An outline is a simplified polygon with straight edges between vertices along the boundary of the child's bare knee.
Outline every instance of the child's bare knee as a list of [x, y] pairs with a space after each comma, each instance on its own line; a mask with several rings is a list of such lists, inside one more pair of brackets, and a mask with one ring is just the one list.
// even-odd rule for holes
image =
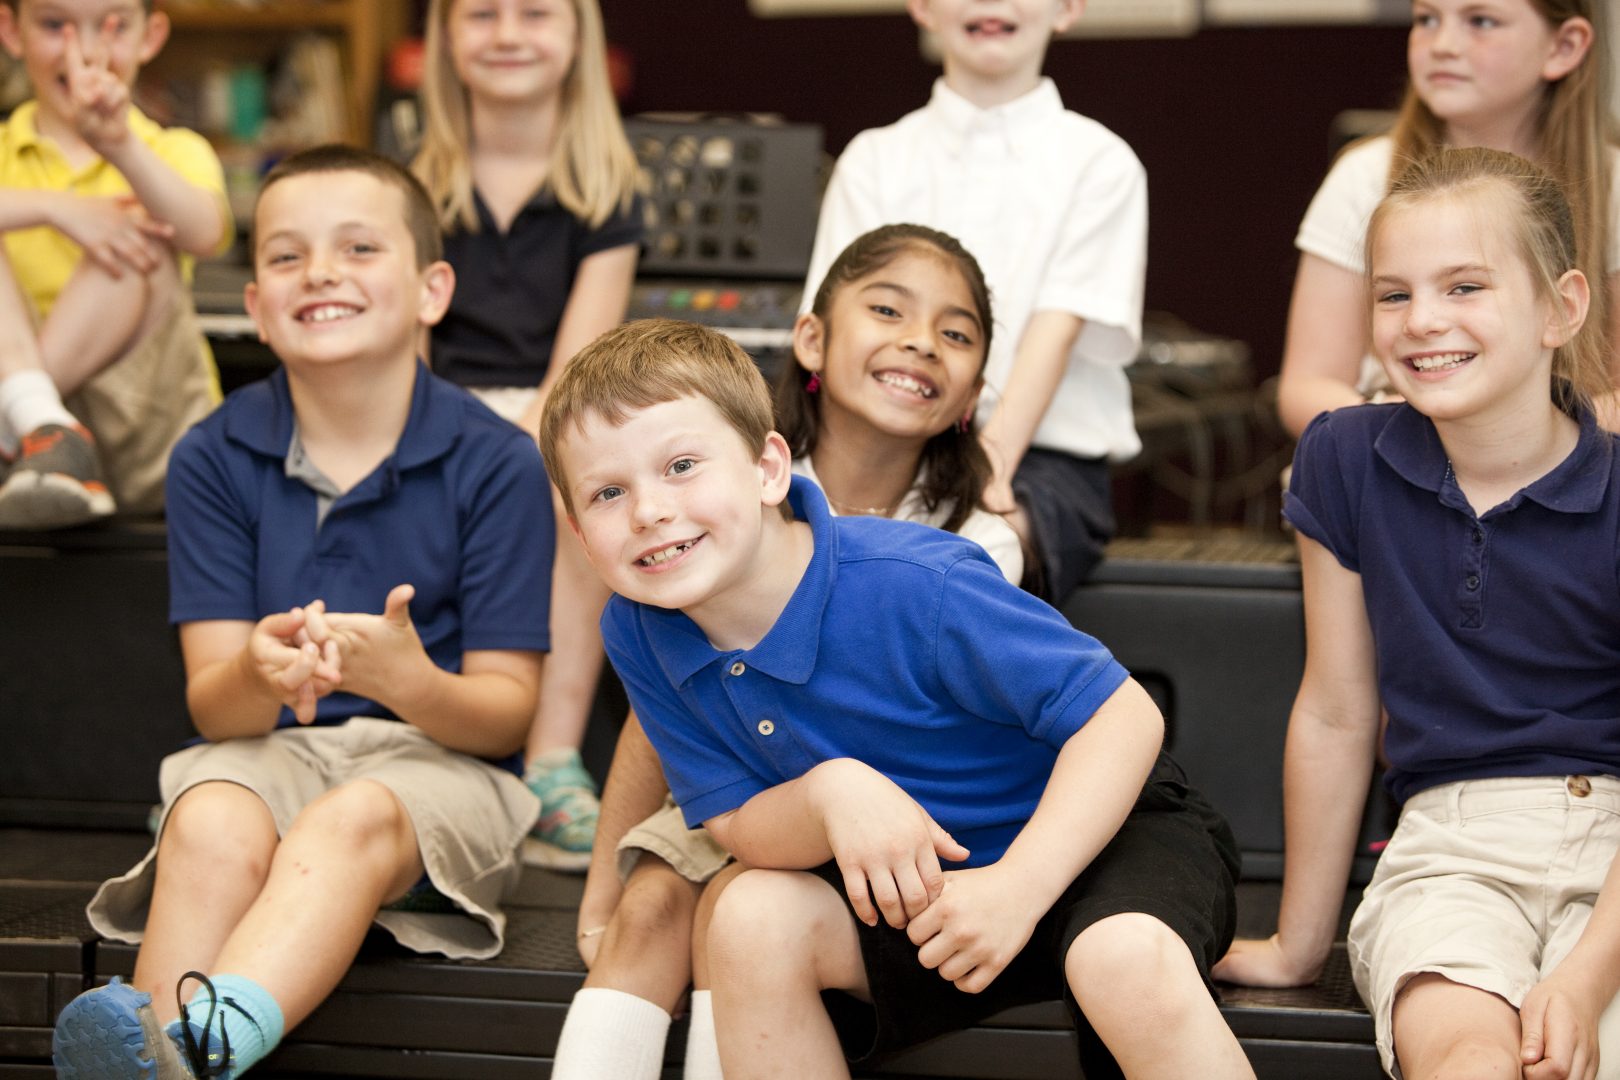
[[1097, 922], [1077, 936], [1065, 959], [1067, 980], [1082, 1011], [1091, 1016], [1098, 1011], [1117, 1012], [1141, 1018], [1180, 1012], [1191, 996], [1208, 997], [1186, 943], [1162, 921], [1142, 913], [1124, 913]]
[[172, 805], [164, 822], [159, 845], [161, 859], [172, 863], [178, 860], [206, 860], [209, 865], [225, 873], [238, 873], [264, 879], [278, 839], [269, 808], [249, 789], [230, 782], [210, 782], [191, 787]]
[[800, 957], [813, 947], [819, 917], [806, 894], [805, 883], [820, 885], [819, 881], [796, 871], [756, 870], [743, 871], [728, 885], [716, 904], [708, 932], [710, 963], [718, 968], [729, 962], [745, 965], [756, 964], [765, 956], [777, 960]]
[[613, 916], [615, 936], [621, 946], [637, 949], [662, 947], [676, 937], [684, 941], [690, 933], [697, 902], [698, 887], [682, 877], [665, 863], [660, 868], [640, 871], [630, 881]]
[[[1436, 1080], [1515, 1080], [1521, 1075], [1521, 1063], [1515, 1047], [1506, 1046], [1494, 1040], [1469, 1036], [1465, 1034], [1447, 1047], [1436, 1057], [1422, 1065], [1422, 1076]], [[1407, 1071], [1403, 1063], [1403, 1070], [1413, 1076], [1415, 1071]]]
[[385, 786], [366, 779], [344, 784], [325, 793], [311, 803], [300, 813], [287, 837], [288, 844], [306, 844], [312, 842], [361, 855], [382, 849], [391, 850], [404, 840], [412, 836], [409, 816], [397, 797]]

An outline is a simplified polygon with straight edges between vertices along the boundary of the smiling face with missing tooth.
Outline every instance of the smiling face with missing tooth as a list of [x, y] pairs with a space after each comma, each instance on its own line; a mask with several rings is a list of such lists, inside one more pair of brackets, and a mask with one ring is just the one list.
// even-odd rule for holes
[[263, 191], [255, 215], [254, 281], [248, 285], [244, 299], [261, 337], [289, 368], [370, 358], [415, 360], [419, 330], [441, 318], [453, 287], [453, 275], [443, 261], [422, 266], [407, 220], [405, 196], [399, 188], [363, 171], [336, 170], [301, 173], [276, 181]]
[[609, 587], [627, 599], [661, 608], [682, 610], [707, 631], [749, 606], [753, 597], [772, 594], [799, 569], [771, 556], [766, 531], [782, 523], [777, 507], [787, 495], [791, 461], [785, 442], [773, 431], [757, 456], [708, 398], [687, 396], [632, 411], [619, 425], [595, 413], [585, 414], [581, 428], [569, 431], [560, 444], [574, 512], [570, 521], [592, 564]]

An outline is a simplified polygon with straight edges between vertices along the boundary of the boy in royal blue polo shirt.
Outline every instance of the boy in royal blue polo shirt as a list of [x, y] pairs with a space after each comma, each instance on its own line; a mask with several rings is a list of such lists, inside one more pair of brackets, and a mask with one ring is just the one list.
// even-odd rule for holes
[[722, 1064], [729, 1080], [769, 1075], [847, 1076], [846, 1058], [863, 1062], [1022, 1002], [1065, 996], [1074, 1006], [1088, 1078], [1122, 1067], [1132, 1076], [1253, 1076], [1208, 989], [1208, 969], [1232, 935], [1235, 853], [1229, 829], [1160, 753], [1163, 723], [1148, 697], [1100, 645], [1004, 579], [978, 545], [930, 528], [873, 517], [832, 517], [816, 487], [791, 475], [788, 447], [771, 428], [769, 395], [751, 360], [724, 336], [689, 324], [652, 320], [614, 330], [575, 358], [546, 403], [540, 445], [590, 560], [616, 594], [603, 616], [604, 639], [689, 824], [705, 826], [749, 869], [720, 896], [707, 951]]
[[82, 994], [59, 1017], [53, 1049], [59, 1077], [230, 1078], [242, 1074], [322, 1001], [342, 977], [374, 920], [410, 949], [479, 958], [499, 951], [505, 922], [498, 903], [519, 872], [518, 848], [539, 807], [518, 778], [515, 759], [534, 707], [542, 651], [547, 647], [552, 525], [546, 477], [533, 441], [460, 390], [432, 376], [416, 356], [422, 332], [444, 312], [453, 284], [430, 204], [414, 177], [389, 161], [348, 147], [325, 147], [288, 158], [267, 177], [255, 215], [254, 278], [246, 306], [283, 366], [266, 381], [239, 391], [179, 443], [168, 478], [172, 619], [179, 624], [190, 712], [206, 743], [167, 757], [160, 778], [165, 811], [156, 847], [131, 873], [102, 885], [87, 914], [103, 936], [142, 943], [132, 980]]

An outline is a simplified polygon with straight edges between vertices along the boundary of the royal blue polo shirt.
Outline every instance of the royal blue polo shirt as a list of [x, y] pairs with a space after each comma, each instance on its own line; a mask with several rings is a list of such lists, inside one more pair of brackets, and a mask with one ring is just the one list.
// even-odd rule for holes
[[[191, 429], [174, 449], [168, 470], [167, 503], [171, 590], [170, 618], [176, 624], [205, 620], [257, 620], [323, 598], [329, 611], [381, 613], [389, 590], [402, 583], [416, 586], [409, 612], [428, 655], [441, 669], [459, 673], [463, 651], [549, 649], [549, 594], [554, 530], [547, 479], [534, 440], [418, 363], [408, 420], [395, 451], [368, 476], [338, 498], [317, 525], [317, 494], [305, 481], [287, 476], [286, 462], [295, 418], [284, 370], [231, 394], [217, 411]], [[351, 694], [334, 693], [318, 702], [316, 723], [338, 723], [357, 715], [392, 717], [383, 706]], [[292, 711], [283, 708], [277, 726], [293, 724]]]
[[795, 476], [789, 496], [793, 509], [813, 530], [814, 552], [807, 570], [771, 631], [751, 650], [716, 650], [687, 615], [613, 597], [603, 615], [604, 640], [690, 826], [739, 807], [753, 796], [833, 758], [855, 758], [887, 775], [971, 851], [970, 867], [995, 862], [1028, 820], [1046, 786], [1060, 748], [1124, 682], [1128, 675], [1099, 642], [1075, 630], [1053, 608], [1008, 583], [978, 544], [928, 526], [867, 516], [832, 517], [816, 485]]
[[580, 265], [590, 255], [641, 241], [644, 231], [641, 199], [594, 227], [563, 208], [548, 189], [533, 195], [503, 232], [475, 189], [474, 204], [480, 228], [473, 232], [457, 227], [446, 236], [444, 255], [456, 272], [456, 287], [447, 314], [432, 330], [434, 371], [458, 385], [478, 387], [538, 386], [549, 367], [556, 335]]
[[1385, 782], [1398, 801], [1437, 784], [1485, 777], [1620, 773], [1620, 459], [1615, 438], [1583, 416], [1577, 446], [1560, 465], [1498, 506], [1476, 516], [1452, 475], [1447, 454], [1431, 421], [1405, 404], [1350, 407], [1319, 416], [1301, 437], [1284, 510], [1298, 531], [1325, 546], [1345, 568], [1359, 574], [1376, 647], [1379, 692], [1390, 718], [1383, 745], [1390, 765]]

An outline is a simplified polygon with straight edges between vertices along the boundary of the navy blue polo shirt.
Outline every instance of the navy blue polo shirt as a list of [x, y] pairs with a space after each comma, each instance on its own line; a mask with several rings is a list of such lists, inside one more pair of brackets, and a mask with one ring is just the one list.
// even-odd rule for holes
[[1384, 746], [1389, 761], [1386, 784], [1398, 801], [1433, 785], [1484, 777], [1620, 773], [1620, 461], [1616, 438], [1584, 416], [1576, 449], [1554, 470], [1478, 517], [1455, 481], [1434, 424], [1407, 405], [1367, 405], [1324, 413], [1309, 426], [1299, 444], [1284, 513], [1297, 530], [1328, 548], [1345, 568], [1359, 574], [1377, 653], [1379, 691], [1390, 718]]
[[[389, 590], [406, 582], [416, 587], [409, 611], [428, 654], [440, 668], [459, 673], [463, 652], [473, 650], [548, 650], [549, 593], [554, 531], [547, 479], [533, 440], [418, 363], [408, 421], [393, 454], [335, 502], [317, 525], [317, 492], [285, 471], [295, 418], [284, 369], [231, 394], [217, 411], [188, 431], [172, 453], [167, 483], [172, 622], [258, 619], [322, 598], [330, 611], [381, 613]], [[348, 693], [334, 693], [318, 702], [316, 723], [339, 723], [355, 715], [392, 716], [383, 706]], [[283, 708], [277, 726], [293, 724], [292, 711]]]
[[432, 331], [432, 361], [435, 372], [459, 385], [479, 387], [537, 386], [549, 367], [557, 330], [581, 262], [592, 254], [641, 241], [644, 230], [640, 199], [594, 228], [562, 207], [548, 189], [533, 196], [503, 233], [475, 189], [474, 198], [480, 229], [474, 233], [458, 227], [445, 237], [445, 257], [455, 269], [457, 283], [448, 312]]
[[752, 650], [717, 651], [687, 615], [613, 597], [602, 616], [604, 640], [690, 826], [737, 808], [763, 790], [796, 778], [824, 760], [853, 757], [887, 775], [971, 851], [970, 867], [997, 861], [1036, 808], [1061, 747], [1125, 681], [1128, 675], [1099, 642], [1073, 629], [1054, 609], [1009, 583], [977, 543], [918, 524], [865, 516], [832, 517], [816, 485], [795, 476], [789, 496], [795, 512], [813, 531], [815, 553], [777, 624]]

